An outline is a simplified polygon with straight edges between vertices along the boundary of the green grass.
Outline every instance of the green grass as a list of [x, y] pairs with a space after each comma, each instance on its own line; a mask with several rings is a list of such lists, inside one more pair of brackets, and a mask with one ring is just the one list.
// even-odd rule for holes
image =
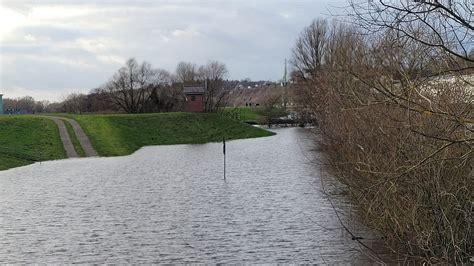
[[4, 170], [33, 163], [39, 161], [51, 160], [65, 158], [65, 153], [59, 135], [58, 129], [54, 122], [48, 119], [30, 116], [18, 116], [2, 115], [0, 118], [0, 170]]
[[159, 114], [146, 114], [130, 115], [126, 114], [108, 115], [66, 115], [78, 121], [85, 131], [100, 156], [114, 156], [130, 154], [144, 146], [151, 145], [186, 144], [194, 144], [221, 141], [224, 136], [228, 139], [237, 139], [269, 136], [274, 134], [274, 133], [242, 123], [221, 115], [215, 114], [177, 113], [163, 113]]
[[85, 152], [82, 147], [76, 135], [72, 126], [69, 122], [65, 121], [63, 121], [65, 125], [75, 150], [80, 157], [85, 157]]
[[256, 123], [263, 119], [261, 113], [260, 115], [261, 107], [228, 107], [224, 108], [223, 113], [227, 116], [231, 117], [240, 121], [247, 122], [252, 122]]

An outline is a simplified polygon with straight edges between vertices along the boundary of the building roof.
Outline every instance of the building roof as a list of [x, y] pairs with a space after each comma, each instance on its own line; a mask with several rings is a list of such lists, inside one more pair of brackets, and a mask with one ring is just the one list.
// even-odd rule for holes
[[205, 92], [205, 87], [199, 86], [183, 86], [184, 95], [185, 94], [189, 95], [204, 94]]

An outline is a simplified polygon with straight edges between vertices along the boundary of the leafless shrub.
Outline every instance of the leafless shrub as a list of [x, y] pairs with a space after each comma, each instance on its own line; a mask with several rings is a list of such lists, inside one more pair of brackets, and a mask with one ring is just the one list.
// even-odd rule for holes
[[[324, 54], [325, 58], [318, 70], [304, 73], [305, 79], [299, 82], [305, 89], [307, 103], [322, 132], [322, 136], [319, 140], [326, 157], [330, 171], [349, 189], [351, 195], [359, 203], [361, 215], [367, 223], [384, 235], [388, 245], [397, 253], [431, 262], [444, 261], [458, 263], [466, 262], [473, 253], [472, 220], [473, 174], [473, 139], [468, 125], [472, 122], [474, 97], [471, 85], [458, 76], [431, 76], [443, 67], [449, 66], [452, 55], [439, 47], [429, 47], [408, 36], [402, 36], [391, 28], [377, 33], [377, 38], [343, 25], [334, 25], [330, 30]], [[432, 33], [418, 29], [417, 36], [423, 37]], [[304, 30], [302, 37], [308, 36]]]

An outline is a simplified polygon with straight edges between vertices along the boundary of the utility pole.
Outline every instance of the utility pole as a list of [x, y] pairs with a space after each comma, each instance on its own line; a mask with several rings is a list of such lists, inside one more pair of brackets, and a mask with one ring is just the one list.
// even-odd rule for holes
[[284, 75], [282, 81], [283, 92], [282, 99], [283, 103], [283, 107], [286, 108], [287, 102], [287, 69], [287, 59], [285, 59], [284, 70]]
[[3, 114], [3, 98], [2, 100], [3, 94], [0, 94], [0, 114]]

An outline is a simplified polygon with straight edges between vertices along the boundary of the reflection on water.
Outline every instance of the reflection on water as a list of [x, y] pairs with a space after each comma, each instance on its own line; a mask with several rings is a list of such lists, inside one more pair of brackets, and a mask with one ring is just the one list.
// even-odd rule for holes
[[[243, 262], [264, 263], [332, 263], [341, 262], [364, 263], [372, 261], [341, 227], [331, 206], [321, 191], [317, 168], [307, 160], [310, 148], [309, 131], [302, 129], [275, 129], [278, 134], [272, 137], [227, 142], [227, 181], [223, 180], [222, 144], [158, 146], [144, 148], [129, 157], [74, 159], [42, 163], [0, 172], [0, 263], [63, 263], [231, 263]], [[357, 232], [363, 236], [372, 234], [361, 229]]]

